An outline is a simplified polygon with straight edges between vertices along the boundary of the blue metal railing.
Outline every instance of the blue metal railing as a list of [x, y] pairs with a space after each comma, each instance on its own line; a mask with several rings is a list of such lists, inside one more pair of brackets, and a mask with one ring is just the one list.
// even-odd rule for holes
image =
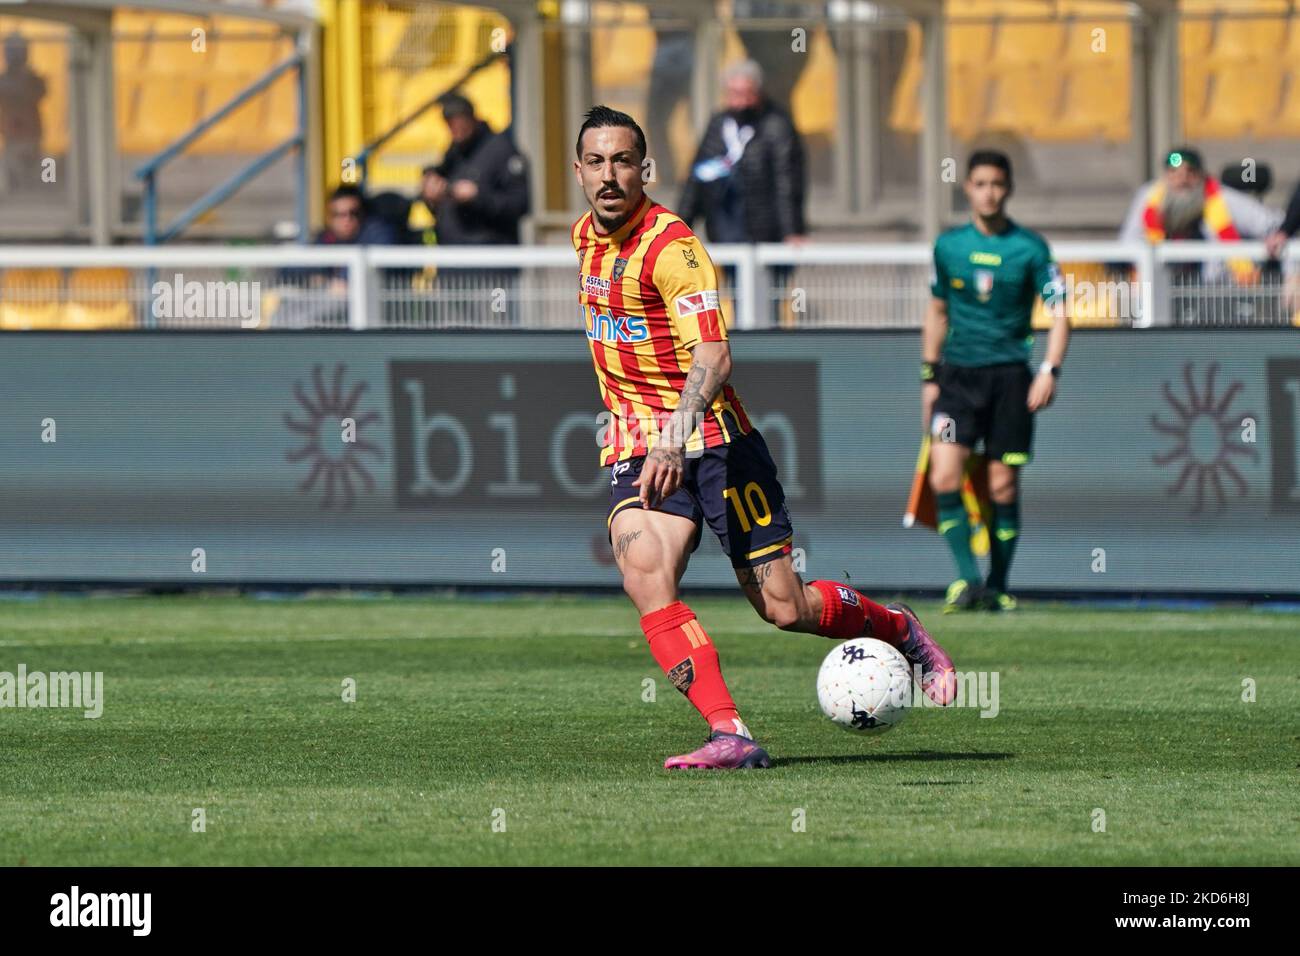
[[509, 63], [512, 45], [508, 44], [504, 50], [490, 52], [466, 69], [461, 76], [448, 85], [444, 91], [433, 96], [394, 124], [385, 132], [364, 146], [355, 157], [359, 182], [364, 184], [367, 178], [369, 161], [372, 155], [406, 127], [440, 102], [447, 93], [457, 90], [478, 72], [500, 59], [506, 59]]
[[[298, 150], [296, 212], [300, 241], [305, 241], [308, 227], [306, 131], [308, 105], [305, 60], [301, 54], [295, 54], [274, 67], [137, 169], [136, 176], [144, 182], [144, 242], [150, 245], [166, 242], [180, 234], [202, 215], [223, 202], [293, 149]], [[163, 167], [182, 153], [200, 137], [252, 98], [264, 92], [283, 74], [297, 69], [297, 121], [295, 134], [258, 156], [190, 205], [166, 229], [160, 229], [158, 222], [157, 179]]]

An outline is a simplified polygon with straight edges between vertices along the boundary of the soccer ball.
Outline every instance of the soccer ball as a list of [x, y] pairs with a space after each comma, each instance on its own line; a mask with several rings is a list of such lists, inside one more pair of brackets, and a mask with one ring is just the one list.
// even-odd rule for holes
[[824, 714], [842, 728], [867, 733], [881, 733], [899, 724], [906, 716], [911, 693], [912, 677], [908, 663], [899, 651], [882, 641], [865, 637], [846, 641], [830, 652], [821, 665], [817, 684], [819, 704]]

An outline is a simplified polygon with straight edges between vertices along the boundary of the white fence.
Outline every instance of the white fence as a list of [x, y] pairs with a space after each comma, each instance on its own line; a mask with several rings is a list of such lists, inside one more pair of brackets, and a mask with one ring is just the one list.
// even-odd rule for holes
[[[531, 247], [58, 247], [0, 248], [0, 330], [176, 329], [563, 329], [578, 327], [576, 264], [573, 250], [563, 246]], [[1112, 242], [1062, 242], [1053, 245], [1066, 282], [1066, 296], [1076, 325], [1147, 327], [1176, 325], [1277, 326], [1300, 324], [1300, 243], [1291, 244], [1285, 264], [1269, 263], [1262, 244], [1184, 242], [1153, 246]], [[919, 328], [929, 296], [931, 250], [928, 244], [809, 244], [801, 245], [710, 245], [709, 251], [719, 269], [724, 304], [733, 328]]]

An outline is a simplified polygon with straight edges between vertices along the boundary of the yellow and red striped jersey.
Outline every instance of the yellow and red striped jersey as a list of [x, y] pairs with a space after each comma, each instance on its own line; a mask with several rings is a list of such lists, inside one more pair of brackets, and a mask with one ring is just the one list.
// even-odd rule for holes
[[[683, 220], [644, 195], [634, 214], [618, 230], [605, 236], [597, 233], [589, 211], [573, 226], [572, 239], [580, 263], [579, 302], [601, 394], [611, 416], [601, 460], [604, 465], [646, 454], [653, 447], [668, 416], [677, 407], [691, 362], [690, 350], [702, 342], [727, 340], [727, 328], [720, 308], [717, 272], [702, 244]], [[753, 428], [735, 389], [725, 384], [686, 444], [687, 452], [722, 445]]]

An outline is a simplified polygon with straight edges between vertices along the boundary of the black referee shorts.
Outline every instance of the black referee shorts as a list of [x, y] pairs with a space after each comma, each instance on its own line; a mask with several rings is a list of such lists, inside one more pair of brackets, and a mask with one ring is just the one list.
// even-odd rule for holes
[[985, 457], [1013, 466], [1027, 465], [1032, 459], [1033, 416], [1026, 405], [1033, 374], [1026, 363], [1014, 362], [987, 366], [965, 367], [941, 364], [936, 379], [940, 392], [934, 408], [931, 430], [933, 440], [952, 441], [973, 450], [981, 439]]

